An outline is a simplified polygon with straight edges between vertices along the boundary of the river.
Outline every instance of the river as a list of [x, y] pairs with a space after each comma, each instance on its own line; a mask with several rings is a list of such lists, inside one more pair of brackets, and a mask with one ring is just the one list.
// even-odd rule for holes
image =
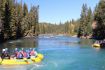
[[96, 49], [92, 47], [91, 46], [93, 42], [92, 40], [84, 39], [79, 39], [74, 37], [62, 36], [49, 37], [45, 36], [47, 37], [31, 38], [26, 38], [20, 39], [13, 41], [9, 41], [0, 45], [0, 50], [5, 47], [6, 48], [7, 46], [12, 54], [13, 49], [17, 47], [17, 48], [21, 49], [22, 48], [28, 49], [31, 48], [35, 48], [36, 50], [44, 55], [44, 60], [40, 63], [36, 64], [24, 65], [0, 65], [0, 70], [105, 70], [105, 50], [103, 49]]

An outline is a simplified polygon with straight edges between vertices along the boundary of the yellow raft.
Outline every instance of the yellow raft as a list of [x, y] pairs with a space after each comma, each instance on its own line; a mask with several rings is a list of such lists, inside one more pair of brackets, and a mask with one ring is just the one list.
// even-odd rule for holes
[[99, 48], [101, 48], [100, 44], [93, 44], [92, 47]]
[[38, 54], [36, 58], [26, 59], [27, 58], [21, 59], [4, 59], [2, 60], [1, 58], [0, 63], [2, 65], [17, 65], [18, 64], [19, 65], [24, 64], [28, 64], [39, 63], [43, 60], [44, 56], [42, 54]]

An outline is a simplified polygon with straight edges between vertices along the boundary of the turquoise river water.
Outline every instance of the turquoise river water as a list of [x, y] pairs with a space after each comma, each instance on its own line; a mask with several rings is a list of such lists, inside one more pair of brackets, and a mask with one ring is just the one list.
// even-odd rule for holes
[[44, 60], [40, 63], [36, 64], [24, 65], [0, 65], [0, 70], [105, 70], [105, 49], [96, 49], [92, 47], [91, 46], [93, 42], [92, 40], [80, 39], [71, 37], [63, 36], [57, 36], [53, 37], [41, 37], [34, 39], [36, 38], [25, 38], [13, 41], [11, 41], [1, 44], [0, 47], [1, 47], [0, 50], [5, 47], [5, 48], [8, 47], [11, 53], [13, 49], [17, 47], [17, 48], [21, 49], [19, 48], [26, 48], [24, 49], [32, 48], [36, 48], [36, 50], [44, 55]]

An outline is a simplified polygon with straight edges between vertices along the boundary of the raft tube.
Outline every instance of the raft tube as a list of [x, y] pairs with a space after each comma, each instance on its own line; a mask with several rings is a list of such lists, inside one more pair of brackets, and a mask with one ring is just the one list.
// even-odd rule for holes
[[99, 48], [101, 48], [100, 44], [93, 44], [92, 47]]
[[42, 54], [38, 54], [36, 58], [32, 58], [28, 59], [27, 58], [21, 59], [4, 59], [2, 60], [1, 58], [0, 63], [2, 65], [19, 65], [23, 64], [21, 65], [28, 64], [39, 63], [43, 60], [44, 56]]

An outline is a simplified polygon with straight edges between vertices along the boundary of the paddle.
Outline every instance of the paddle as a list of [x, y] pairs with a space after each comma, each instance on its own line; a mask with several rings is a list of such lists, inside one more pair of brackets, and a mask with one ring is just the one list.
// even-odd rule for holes
[[28, 64], [29, 64], [28, 60], [26, 59], [28, 58], [23, 58], [24, 61]]
[[4, 59], [4, 57], [0, 58], [2, 59], [0, 63], [0, 65], [1, 65]]

